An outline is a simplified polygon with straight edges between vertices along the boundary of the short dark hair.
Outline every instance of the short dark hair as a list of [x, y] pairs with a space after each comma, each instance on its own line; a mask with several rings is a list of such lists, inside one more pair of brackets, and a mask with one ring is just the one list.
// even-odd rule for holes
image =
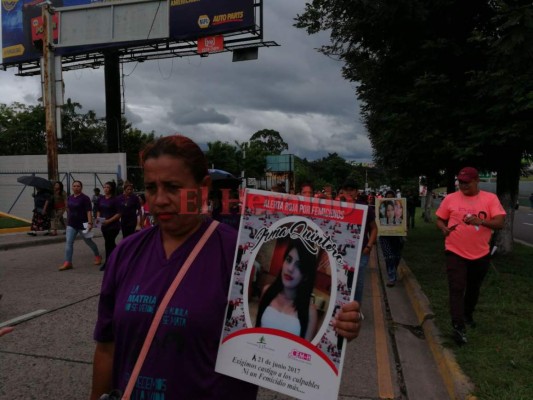
[[207, 160], [203, 152], [197, 144], [189, 138], [182, 135], [177, 134], [170, 136], [162, 137], [146, 146], [140, 155], [142, 166], [149, 158], [158, 158], [163, 155], [166, 155], [183, 160], [185, 164], [189, 169], [196, 182], [199, 183], [208, 175], [208, 167]]

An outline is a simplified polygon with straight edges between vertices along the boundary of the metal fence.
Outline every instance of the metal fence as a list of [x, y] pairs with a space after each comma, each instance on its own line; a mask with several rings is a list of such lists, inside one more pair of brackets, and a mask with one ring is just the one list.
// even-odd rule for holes
[[[32, 175], [48, 178], [47, 172], [39, 171], [12, 171], [8, 172], [0, 172], [0, 211], [17, 216], [17, 217], [31, 220], [34, 201], [32, 194], [36, 191], [33, 187], [27, 186], [16, 181], [19, 176]], [[59, 180], [63, 183], [65, 191], [70, 194], [71, 183], [75, 180], [80, 180], [83, 184], [83, 192], [90, 197], [92, 196], [95, 188], [102, 188], [103, 184], [108, 181], [114, 181], [118, 183], [120, 179], [116, 171], [103, 172], [81, 171], [75, 171], [63, 172], [59, 171]]]

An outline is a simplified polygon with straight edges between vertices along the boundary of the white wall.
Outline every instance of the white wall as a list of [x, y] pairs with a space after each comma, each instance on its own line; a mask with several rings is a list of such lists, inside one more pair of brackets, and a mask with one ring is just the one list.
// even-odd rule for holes
[[[21, 218], [31, 219], [33, 206], [33, 188], [27, 187], [17, 182], [18, 176], [34, 174], [46, 178], [48, 177], [47, 168], [47, 155], [25, 155], [23, 156], [0, 156], [0, 211], [7, 212], [12, 208], [10, 213]], [[74, 179], [81, 181], [84, 185], [83, 192], [92, 197], [94, 187], [101, 187], [107, 181], [122, 179], [126, 179], [126, 153], [102, 153], [100, 154], [59, 154], [58, 159], [60, 180], [66, 185], [68, 175], [70, 175], [70, 182]]]

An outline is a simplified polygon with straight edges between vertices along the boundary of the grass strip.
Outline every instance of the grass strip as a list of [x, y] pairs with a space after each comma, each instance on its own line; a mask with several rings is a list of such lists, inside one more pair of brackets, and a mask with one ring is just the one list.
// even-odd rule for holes
[[14, 228], [23, 227], [27, 227], [31, 225], [29, 223], [19, 220], [3, 216], [0, 216], [0, 229]]
[[[475, 395], [481, 400], [510, 400], [531, 399], [533, 391], [533, 294], [533, 276], [531, 268], [533, 264], [533, 248], [515, 243], [512, 255], [498, 255], [493, 258], [491, 267], [481, 289], [480, 299], [474, 316], [477, 323], [476, 329], [469, 329], [467, 334], [469, 342], [466, 346], [458, 347], [447, 335], [444, 345], [450, 348], [456, 355], [457, 362], [476, 386]], [[444, 239], [442, 233], [436, 228], [435, 223], [426, 223], [417, 217], [415, 229], [410, 230], [403, 253], [403, 257], [429, 299], [434, 313], [436, 324], [445, 336], [450, 332], [450, 321], [448, 305], [448, 293], [444, 259]]]

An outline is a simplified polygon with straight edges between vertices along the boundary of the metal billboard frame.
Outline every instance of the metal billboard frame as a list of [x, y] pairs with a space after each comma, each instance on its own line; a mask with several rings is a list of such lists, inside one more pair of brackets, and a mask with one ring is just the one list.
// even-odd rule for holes
[[[98, 68], [104, 65], [106, 51], [117, 52], [120, 63], [140, 62], [178, 57], [200, 56], [205, 57], [210, 53], [199, 53], [197, 47], [200, 36], [196, 39], [184, 40], [158, 39], [120, 43], [105, 46], [77, 54], [62, 55], [62, 70], [66, 71], [87, 68]], [[255, 25], [252, 27], [222, 34], [224, 38], [224, 47], [220, 52], [234, 52], [251, 48], [280, 46], [275, 41], [263, 41], [263, 0], [254, 0], [253, 4]], [[23, 76], [39, 75], [41, 71], [41, 59], [17, 63], [5, 63], [0, 65], [1, 69], [18, 68], [16, 75]]]

